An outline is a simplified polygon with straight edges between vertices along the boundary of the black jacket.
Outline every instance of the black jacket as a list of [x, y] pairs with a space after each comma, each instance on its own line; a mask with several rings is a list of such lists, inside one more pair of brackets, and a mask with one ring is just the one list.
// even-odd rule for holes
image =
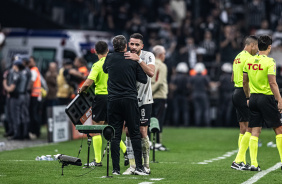
[[127, 59], [125, 59], [124, 54], [124, 52], [115, 52], [112, 54], [110, 54], [106, 57], [105, 62], [103, 66], [103, 71], [108, 74], [108, 100], [111, 101], [124, 98], [136, 99], [137, 101], [137, 94], [136, 81], [146, 84], [147, 82], [147, 77], [140, 65], [135, 61]]

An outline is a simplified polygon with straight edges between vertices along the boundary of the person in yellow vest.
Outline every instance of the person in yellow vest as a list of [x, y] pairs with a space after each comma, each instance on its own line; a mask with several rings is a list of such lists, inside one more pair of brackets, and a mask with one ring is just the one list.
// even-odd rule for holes
[[[249, 146], [251, 161], [251, 171], [259, 171], [261, 170], [257, 160], [258, 148], [258, 139], [261, 132], [262, 126], [264, 123], [268, 127], [272, 127], [276, 135], [276, 143], [280, 157], [282, 163], [282, 125], [280, 120], [282, 109], [282, 100], [276, 80], [276, 63], [274, 59], [269, 57], [268, 56], [271, 50], [272, 40], [270, 36], [264, 35], [259, 37], [258, 42], [259, 54], [247, 60], [244, 66], [243, 71], [243, 87], [249, 107], [250, 111], [250, 116], [249, 127], [253, 129], [251, 129], [251, 136]], [[277, 105], [276, 100], [278, 103]]]
[[249, 109], [247, 105], [247, 101], [243, 89], [243, 68], [247, 60], [257, 53], [258, 49], [258, 41], [256, 36], [252, 36], [247, 37], [245, 41], [245, 46], [243, 50], [236, 57], [233, 63], [233, 69], [231, 81], [235, 82], [234, 83], [235, 89], [233, 93], [232, 98], [233, 105], [236, 109], [237, 119], [239, 123], [240, 128], [240, 132], [239, 136], [238, 143], [239, 150], [236, 157], [231, 166], [232, 169], [241, 170], [242, 168], [249, 169], [250, 167], [246, 162], [246, 152], [249, 146], [249, 142], [251, 135], [251, 129], [248, 128], [249, 116]]
[[57, 95], [57, 104], [60, 105], [67, 105], [71, 100], [72, 93], [73, 95], [74, 93], [74, 88], [69, 84], [68, 84], [64, 74], [66, 70], [68, 70], [72, 69], [72, 61], [70, 60], [65, 60], [63, 64], [63, 68], [60, 69], [57, 78], [57, 88], [58, 86], [56, 97]]
[[41, 93], [41, 86], [40, 73], [37, 67], [36, 68], [36, 63], [34, 58], [32, 55], [30, 58], [29, 66], [31, 73], [31, 94], [29, 110], [30, 112], [30, 120], [29, 135], [31, 139], [34, 139], [39, 137], [40, 135], [40, 131], [41, 125], [39, 113], [40, 111]]

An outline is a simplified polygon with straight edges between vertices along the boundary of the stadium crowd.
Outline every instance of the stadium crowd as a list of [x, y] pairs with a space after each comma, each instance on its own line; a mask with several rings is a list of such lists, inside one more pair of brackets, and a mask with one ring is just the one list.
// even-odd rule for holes
[[[147, 0], [142, 1], [130, 0], [121, 1], [117, 0], [51, 0], [43, 1], [21, 0], [12, 0], [45, 17], [52, 17], [53, 21], [70, 29], [85, 29], [111, 32], [115, 35], [122, 34], [128, 38], [132, 33], [139, 32], [144, 36], [144, 50], [151, 51], [155, 45], [163, 45], [166, 50], [166, 58], [165, 63], [168, 68], [168, 79], [169, 88], [167, 112], [165, 125], [180, 126], [236, 126], [235, 112], [232, 106], [231, 98], [233, 90], [233, 85], [230, 81], [234, 57], [243, 49], [243, 41], [246, 36], [266, 34], [272, 36], [273, 41], [272, 50], [270, 57], [274, 58], [278, 64], [277, 81], [279, 86], [282, 86], [281, 56], [282, 46], [282, 0], [202, 0], [198, 1], [186, 0], [157, 0], [153, 1]], [[85, 64], [81, 57], [77, 62], [66, 60], [63, 68], [59, 69], [53, 62], [45, 76], [49, 89], [47, 96], [44, 100], [46, 104], [42, 108], [48, 105], [61, 104], [67, 104], [76, 90], [77, 86], [85, 77], [84, 73], [77, 70]], [[69, 85], [68, 91], [59, 87]], [[66, 83], [61, 84], [62, 80]]]

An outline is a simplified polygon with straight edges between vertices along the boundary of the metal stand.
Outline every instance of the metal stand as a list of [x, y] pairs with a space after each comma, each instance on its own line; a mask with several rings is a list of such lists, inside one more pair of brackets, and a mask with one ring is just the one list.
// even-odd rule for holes
[[102, 177], [103, 178], [112, 178], [112, 176], [109, 176], [109, 145], [110, 141], [107, 141], [107, 175]]
[[91, 168], [89, 165], [89, 159], [90, 153], [90, 149], [92, 138], [89, 134], [87, 134], [88, 140], [87, 144], [88, 142], [88, 149], [87, 162], [87, 166], [85, 167], [82, 168]]
[[62, 163], [62, 177], [63, 175], [63, 170], [64, 166], [67, 166], [69, 164]]
[[153, 133], [153, 160], [150, 162], [157, 163], [159, 162], [155, 161], [155, 145], [156, 137], [156, 133]]

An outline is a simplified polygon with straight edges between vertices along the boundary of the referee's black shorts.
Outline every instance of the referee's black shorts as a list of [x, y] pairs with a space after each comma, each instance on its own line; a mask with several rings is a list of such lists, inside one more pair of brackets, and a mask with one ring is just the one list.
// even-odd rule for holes
[[248, 122], [249, 120], [249, 109], [247, 105], [247, 100], [244, 92], [243, 87], [239, 87], [241, 88], [235, 88], [235, 89], [232, 96], [232, 101], [234, 106], [236, 110], [237, 118], [238, 122]]
[[96, 121], [94, 122], [103, 121], [107, 121], [107, 103], [108, 95], [95, 95], [94, 99], [92, 103], [92, 120]]
[[251, 94], [250, 100], [249, 102], [250, 114], [250, 118], [249, 127], [262, 127], [262, 126], [265, 121], [266, 126], [269, 127], [277, 127], [281, 126], [280, 115], [279, 111], [278, 110], [277, 104], [273, 95], [255, 94]]

